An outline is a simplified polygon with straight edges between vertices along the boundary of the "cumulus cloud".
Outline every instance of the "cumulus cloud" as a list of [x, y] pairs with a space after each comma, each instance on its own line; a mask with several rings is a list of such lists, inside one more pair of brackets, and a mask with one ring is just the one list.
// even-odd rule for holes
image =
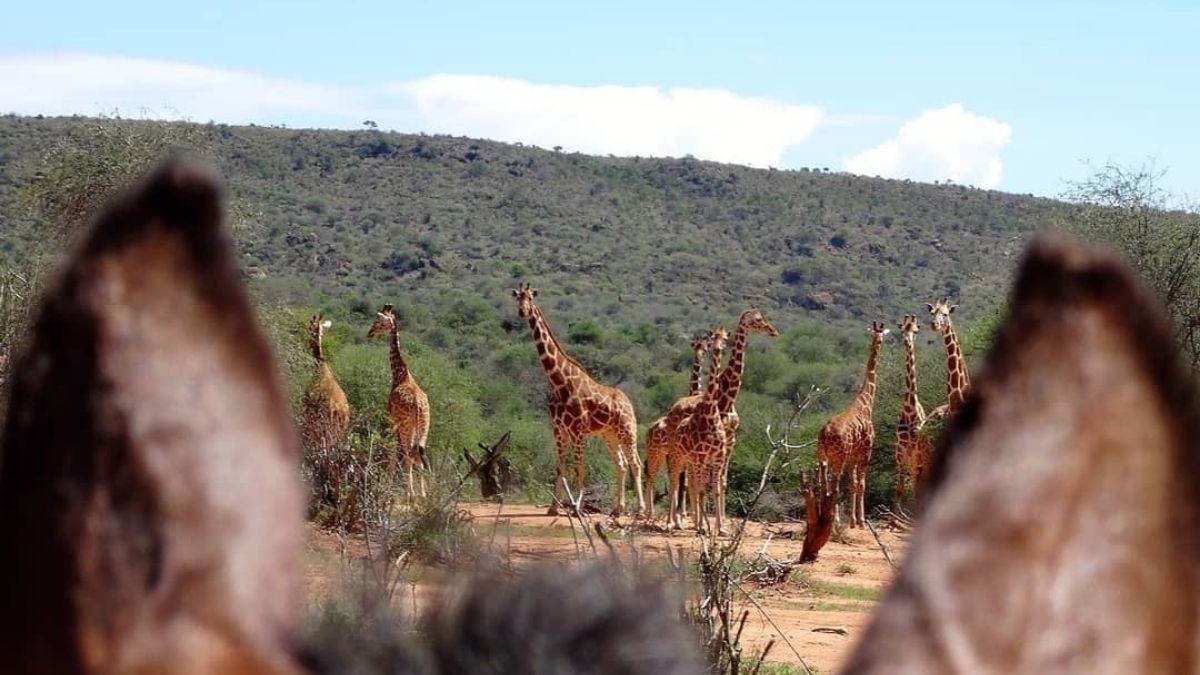
[[434, 75], [404, 85], [398, 90], [411, 96], [424, 126], [432, 131], [531, 143], [545, 147], [562, 146], [571, 150], [622, 155], [677, 156], [689, 154], [706, 159], [757, 166], [780, 165], [785, 149], [806, 140], [822, 119], [822, 110], [813, 106], [789, 104], [761, 98], [743, 97], [728, 91], [711, 89], [605, 86], [584, 87], [540, 84], [509, 78], [463, 75]]
[[903, 125], [896, 137], [886, 141], [875, 147], [844, 159], [843, 167], [852, 173], [929, 181], [947, 179], [984, 188], [994, 188], [1000, 183], [1003, 171], [1001, 152], [1011, 141], [1012, 131], [1010, 125], [966, 111], [961, 104], [955, 103], [939, 109], [927, 110]]
[[0, 57], [0, 112], [59, 115], [95, 114], [116, 109], [125, 114], [141, 113], [236, 123], [284, 123], [295, 126], [357, 127], [363, 119], [372, 119], [387, 128], [457, 134], [603, 154], [658, 156], [693, 155], [705, 159], [762, 166], [781, 164], [784, 150], [807, 139], [823, 117], [820, 108], [738, 95], [725, 90], [618, 86], [583, 87], [539, 84], [512, 78], [442, 74], [411, 81], [353, 88], [272, 77], [254, 73], [160, 60], [86, 54], [37, 54]]
[[236, 123], [283, 121], [279, 118], [305, 114], [325, 116], [356, 116], [359, 96], [345, 89], [231, 70], [160, 60], [67, 53], [0, 57], [0, 112], [56, 115], [95, 114], [116, 109], [126, 114], [148, 109], [152, 115], [168, 115], [171, 109], [188, 118], [205, 121], [209, 119]]

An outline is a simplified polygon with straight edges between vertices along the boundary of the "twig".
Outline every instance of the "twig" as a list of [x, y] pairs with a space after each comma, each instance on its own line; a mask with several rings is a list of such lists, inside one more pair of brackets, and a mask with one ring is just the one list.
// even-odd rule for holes
[[884, 545], [874, 527], [870, 523], [869, 519], [864, 519], [864, 521], [874, 537], [886, 560], [893, 570], [897, 570], [897, 566], [891, 557], [885, 545]]
[[777, 632], [781, 640], [786, 644], [796, 657], [808, 675], [814, 675], [814, 671], [810, 668], [805, 660], [779, 627], [765, 610], [736, 580], [730, 579], [730, 583], [742, 593], [750, 603], [756, 607], [764, 618]]

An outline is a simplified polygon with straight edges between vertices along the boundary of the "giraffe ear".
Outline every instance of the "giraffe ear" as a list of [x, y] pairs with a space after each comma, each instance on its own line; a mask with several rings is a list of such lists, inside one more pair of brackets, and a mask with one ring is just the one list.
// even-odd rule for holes
[[934, 305], [930, 303], [926, 303], [926, 307], [931, 314], [934, 310]]
[[328, 320], [324, 320], [321, 324], [323, 328], [330, 328], [332, 325], [332, 321]]
[[944, 435], [927, 483], [925, 504], [901, 571], [844, 671], [852, 674], [910, 672], [1077, 673], [1188, 672], [1194, 669], [1200, 636], [1195, 630], [1200, 598], [1200, 420], [1194, 379], [1181, 363], [1169, 323], [1153, 298], [1116, 258], [1071, 244], [1038, 242], [1027, 253], [1010, 302], [1010, 314], [965, 407], [954, 418]]
[[518, 298], [520, 294], [520, 293], [518, 289], [514, 289], [510, 292], [514, 298]]
[[531, 292], [532, 297], [535, 297], [535, 299], [538, 295], [538, 291], [537, 289], [533, 289]]

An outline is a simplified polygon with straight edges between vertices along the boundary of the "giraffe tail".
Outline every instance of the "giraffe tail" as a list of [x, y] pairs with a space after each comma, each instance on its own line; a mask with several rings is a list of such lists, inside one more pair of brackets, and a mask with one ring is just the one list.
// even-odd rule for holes
[[416, 450], [423, 469], [427, 472], [431, 472], [431, 467], [426, 450], [425, 446], [418, 446]]

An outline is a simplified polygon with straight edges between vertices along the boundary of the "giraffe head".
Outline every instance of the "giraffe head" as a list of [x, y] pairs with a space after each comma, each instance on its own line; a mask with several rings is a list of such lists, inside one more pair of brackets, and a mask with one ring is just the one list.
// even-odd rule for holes
[[511, 292], [516, 299], [518, 304], [518, 313], [521, 318], [526, 319], [533, 315], [534, 305], [534, 300], [539, 292], [527, 283], [523, 283]]
[[323, 337], [324, 330], [332, 326], [332, 322], [328, 320], [323, 320], [322, 315], [318, 313], [312, 316], [309, 323], [309, 331], [311, 338], [319, 342]]
[[778, 336], [779, 332], [774, 326], [769, 323], [760, 309], [753, 305], [750, 309], [743, 313], [739, 321], [740, 325], [745, 327], [748, 331], [760, 332], [772, 337]]
[[927, 307], [931, 315], [931, 327], [940, 335], [945, 335], [951, 326], [951, 321], [950, 316], [958, 305], [951, 304], [947, 298], [941, 298], [931, 304], [927, 303]]
[[906, 343], [910, 343], [913, 341], [915, 334], [919, 332], [920, 328], [920, 324], [915, 315], [906, 315], [899, 325], [900, 334]]
[[874, 322], [873, 320], [871, 327], [872, 336], [873, 336], [872, 344], [876, 345], [882, 342], [885, 336], [886, 336], [890, 333], [890, 329], [886, 328], [883, 322]]
[[723, 325], [717, 325], [708, 337], [708, 341], [713, 351], [720, 353], [725, 347], [728, 341], [728, 333]]
[[390, 334], [393, 329], [398, 327], [399, 323], [392, 304], [386, 304], [377, 313], [377, 317], [371, 326], [368, 331], [367, 337], [372, 338], [376, 336]]
[[692, 344], [694, 356], [699, 357], [706, 353], [709, 348], [711, 339], [711, 334], [707, 335], [703, 335], [694, 340]]

